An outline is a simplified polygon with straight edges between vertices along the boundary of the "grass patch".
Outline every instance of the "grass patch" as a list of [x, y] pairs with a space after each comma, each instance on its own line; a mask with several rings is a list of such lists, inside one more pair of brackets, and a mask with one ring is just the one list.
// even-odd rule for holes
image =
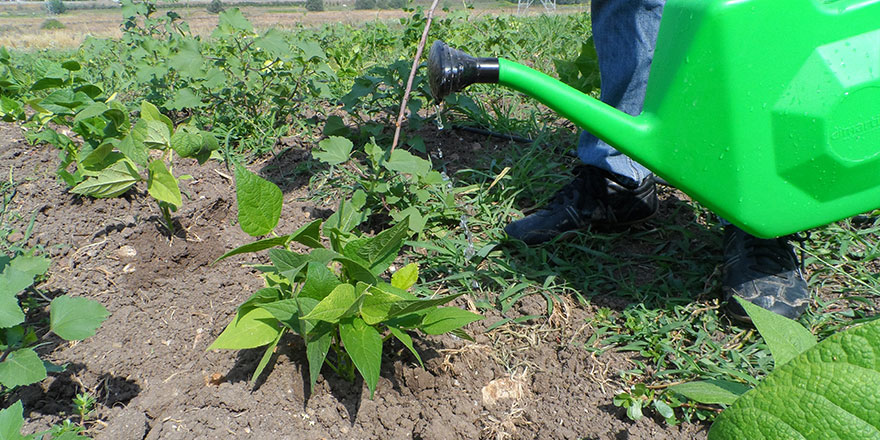
[[41, 29], [48, 30], [53, 30], [64, 29], [67, 27], [63, 23], [56, 19], [46, 19], [40, 26]]

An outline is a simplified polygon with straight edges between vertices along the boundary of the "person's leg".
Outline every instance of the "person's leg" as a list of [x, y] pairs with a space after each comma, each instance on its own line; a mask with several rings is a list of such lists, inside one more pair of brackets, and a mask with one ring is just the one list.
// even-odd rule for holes
[[[653, 175], [649, 170], [587, 132], [582, 132], [578, 146], [578, 154], [584, 165], [575, 170], [576, 178], [558, 192], [548, 205], [524, 218], [511, 223], [505, 229], [508, 235], [532, 245], [549, 241], [562, 234], [592, 226], [621, 226], [640, 222], [652, 216], [658, 207]], [[593, 38], [597, 51], [601, 80], [601, 100], [629, 114], [636, 115], [641, 112], [664, 0], [594, 0], [591, 5]]]
[[[641, 113], [663, 8], [666, 0], [594, 0], [591, 4], [593, 39], [597, 52], [601, 82], [600, 100], [630, 115], [637, 115]], [[650, 171], [613, 147], [584, 130], [581, 134], [577, 150], [578, 156], [584, 164], [596, 167], [627, 178], [637, 185], [652, 175]]]

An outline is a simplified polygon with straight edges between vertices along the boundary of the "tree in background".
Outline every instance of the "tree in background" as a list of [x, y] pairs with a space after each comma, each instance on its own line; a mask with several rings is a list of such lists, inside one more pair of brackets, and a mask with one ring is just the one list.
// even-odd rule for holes
[[324, 5], [323, 0], [306, 0], [305, 5], [305, 10], [315, 12], [318, 11], [324, 11]]

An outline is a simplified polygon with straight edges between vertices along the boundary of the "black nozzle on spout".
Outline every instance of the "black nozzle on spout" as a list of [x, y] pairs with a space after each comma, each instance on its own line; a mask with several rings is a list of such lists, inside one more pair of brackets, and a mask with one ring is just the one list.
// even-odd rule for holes
[[497, 83], [499, 79], [499, 63], [497, 58], [477, 58], [469, 55], [462, 51], [450, 47], [442, 41], [437, 40], [433, 44], [428, 55], [428, 75], [431, 92], [435, 100], [439, 103], [449, 94], [457, 92], [474, 83]]

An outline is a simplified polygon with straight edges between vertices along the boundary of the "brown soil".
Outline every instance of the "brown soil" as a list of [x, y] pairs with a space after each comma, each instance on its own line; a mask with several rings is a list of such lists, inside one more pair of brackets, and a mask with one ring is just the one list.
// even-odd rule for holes
[[[525, 326], [503, 326], [485, 333], [485, 327], [499, 318], [495, 316], [468, 327], [476, 343], [448, 336], [417, 339], [417, 345], [428, 370], [423, 370], [403, 347], [388, 345], [375, 398], [371, 400], [363, 382], [347, 383], [325, 368], [313, 395], [307, 395], [306, 364], [302, 342], [292, 337], [280, 344], [273, 364], [255, 384], [249, 379], [261, 355], [260, 351], [204, 351], [225, 326], [239, 303], [262, 284], [258, 275], [242, 263], [259, 261], [260, 256], [211, 262], [228, 250], [252, 240], [237, 227], [233, 184], [225, 167], [213, 162], [201, 167], [187, 163], [175, 166], [175, 172], [196, 177], [184, 184], [188, 197], [176, 217], [184, 232], [170, 239], [159, 225], [160, 214], [143, 189], [115, 199], [84, 199], [71, 194], [53, 177], [58, 153], [51, 147], [25, 145], [20, 128], [0, 124], [0, 170], [19, 183], [13, 209], [22, 214], [21, 226], [37, 211], [32, 246], [43, 246], [53, 262], [43, 291], [93, 298], [103, 303], [112, 314], [93, 337], [78, 343], [55, 342], [42, 348], [44, 357], [56, 363], [68, 363], [67, 371], [15, 392], [5, 403], [24, 401], [27, 433], [38, 432], [71, 416], [73, 395], [88, 389], [100, 402], [88, 434], [104, 439], [208, 439], [231, 438], [276, 439], [704, 439], [704, 425], [668, 426], [649, 417], [632, 423], [611, 399], [620, 387], [615, 372], [630, 365], [625, 355], [610, 353], [596, 356], [580, 348], [593, 331], [585, 322], [595, 311], [566, 301], [557, 305], [554, 315]], [[285, 204], [279, 231], [290, 231], [332, 208], [304, 202], [309, 192], [306, 176], [285, 184]], [[539, 314], [545, 304], [533, 295], [517, 305], [522, 315]], [[292, 169], [309, 155], [304, 151], [290, 151], [282, 169]]]

